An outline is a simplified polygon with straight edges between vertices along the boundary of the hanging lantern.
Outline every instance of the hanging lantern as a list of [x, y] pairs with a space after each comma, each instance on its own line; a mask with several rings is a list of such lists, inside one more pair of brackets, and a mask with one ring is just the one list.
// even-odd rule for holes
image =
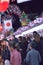
[[0, 0], [0, 12], [2, 12], [6, 11], [9, 5], [9, 0]]
[[3, 28], [1, 24], [0, 27], [0, 32], [2, 32]]

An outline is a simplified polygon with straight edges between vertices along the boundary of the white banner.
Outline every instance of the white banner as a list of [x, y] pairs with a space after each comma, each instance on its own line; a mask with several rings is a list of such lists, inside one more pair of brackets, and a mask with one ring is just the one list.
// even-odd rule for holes
[[12, 29], [12, 20], [10, 19], [8, 20], [4, 20], [4, 28], [5, 30], [9, 30]]

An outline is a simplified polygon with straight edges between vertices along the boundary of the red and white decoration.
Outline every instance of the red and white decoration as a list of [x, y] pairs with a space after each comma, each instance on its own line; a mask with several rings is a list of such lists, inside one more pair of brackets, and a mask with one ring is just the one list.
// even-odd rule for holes
[[21, 10], [20, 9], [17, 5], [13, 4], [15, 5], [11, 4], [13, 5], [9, 5], [9, 7], [6, 12], [9, 14], [13, 14], [12, 13], [17, 15], [20, 16], [21, 16]]
[[4, 28], [5, 30], [9, 30], [12, 29], [12, 20], [10, 19], [8, 20], [4, 20]]

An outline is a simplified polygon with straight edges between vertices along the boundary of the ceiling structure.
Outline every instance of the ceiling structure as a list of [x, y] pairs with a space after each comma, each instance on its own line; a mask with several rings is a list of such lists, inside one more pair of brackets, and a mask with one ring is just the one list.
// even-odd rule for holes
[[43, 10], [43, 1], [41, 0], [33, 0], [21, 3], [17, 3], [17, 0], [14, 1], [13, 3], [12, 1], [9, 3], [13, 4], [11, 3], [16, 4], [17, 4], [23, 12], [23, 10], [27, 13], [41, 13]]

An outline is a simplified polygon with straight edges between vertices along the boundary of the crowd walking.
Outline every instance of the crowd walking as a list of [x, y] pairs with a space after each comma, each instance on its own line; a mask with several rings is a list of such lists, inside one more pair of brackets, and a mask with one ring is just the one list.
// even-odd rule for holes
[[8, 40], [4, 38], [5, 39], [0, 40], [0, 65], [43, 65], [43, 37], [40, 36], [38, 32], [34, 31], [32, 37], [28, 36], [28, 35], [24, 37], [25, 36], [19, 36], [17, 39], [14, 34], [13, 36], [12, 34], [12, 38], [11, 38]]

